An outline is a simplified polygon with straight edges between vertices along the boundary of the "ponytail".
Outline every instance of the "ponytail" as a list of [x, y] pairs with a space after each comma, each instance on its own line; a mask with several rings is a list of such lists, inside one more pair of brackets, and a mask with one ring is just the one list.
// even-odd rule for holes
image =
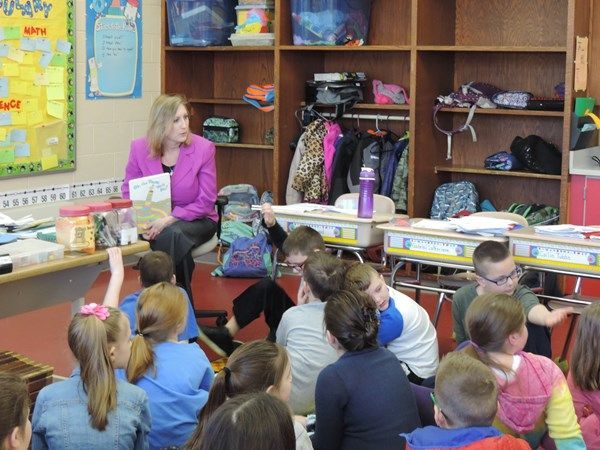
[[70, 324], [68, 331], [68, 345], [79, 363], [83, 386], [88, 398], [88, 404], [87, 409], [90, 416], [91, 427], [100, 431], [104, 431], [108, 422], [108, 413], [116, 408], [117, 396], [114, 369], [110, 357], [109, 342], [116, 342], [121, 326], [121, 312], [114, 308], [103, 307], [109, 313], [102, 319], [98, 315], [83, 313], [76, 314]]
[[127, 370], [127, 379], [134, 384], [149, 370], [155, 371], [155, 357], [153, 349], [154, 344], [164, 342], [184, 324], [187, 318], [187, 308], [186, 300], [179, 288], [167, 282], [161, 282], [143, 290], [138, 300], [136, 315], [137, 325], [136, 335], [132, 341], [131, 354]]

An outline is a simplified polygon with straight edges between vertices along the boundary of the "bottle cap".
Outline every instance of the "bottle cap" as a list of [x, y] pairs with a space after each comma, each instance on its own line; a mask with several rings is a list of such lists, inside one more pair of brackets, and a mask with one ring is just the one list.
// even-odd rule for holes
[[128, 199], [109, 199], [110, 202], [115, 209], [120, 208], [128, 208], [133, 206], [133, 204], [132, 200]]
[[97, 202], [95, 203], [86, 204], [90, 209], [93, 212], [104, 212], [111, 211], [113, 208], [111, 203], [109, 202]]
[[90, 207], [78, 205], [74, 205], [72, 206], [64, 206], [59, 209], [59, 213], [61, 217], [76, 217], [89, 215], [90, 211]]

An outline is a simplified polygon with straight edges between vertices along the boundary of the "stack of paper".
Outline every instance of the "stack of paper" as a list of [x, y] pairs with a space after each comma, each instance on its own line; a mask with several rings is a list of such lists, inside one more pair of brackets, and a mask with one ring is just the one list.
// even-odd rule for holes
[[424, 229], [442, 230], [449, 231], [454, 231], [458, 228], [455, 224], [446, 220], [422, 219], [411, 223], [411, 227], [415, 228]]
[[536, 233], [552, 236], [583, 239], [587, 237], [594, 239], [599, 239], [599, 237], [590, 233], [600, 233], [600, 227], [594, 227], [566, 224], [557, 225], [535, 226], [534, 228]]
[[452, 218], [448, 220], [456, 226], [456, 231], [457, 231], [469, 234], [476, 234], [486, 236], [493, 236], [502, 235], [519, 224], [511, 220], [474, 215], [457, 218]]

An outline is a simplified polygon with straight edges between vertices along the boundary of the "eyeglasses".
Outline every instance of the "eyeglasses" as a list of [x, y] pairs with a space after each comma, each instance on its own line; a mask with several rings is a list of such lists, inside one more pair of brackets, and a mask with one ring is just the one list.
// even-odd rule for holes
[[521, 276], [523, 271], [522, 271], [521, 267], [517, 266], [515, 266], [515, 268], [511, 273], [496, 280], [489, 279], [485, 277], [480, 274], [478, 274], [479, 276], [487, 281], [495, 284], [498, 286], [502, 286], [506, 284], [509, 280], [510, 279], [512, 280], [517, 279]]
[[295, 263], [297, 264], [291, 263], [287, 263], [288, 266], [293, 270], [298, 273], [302, 273], [304, 268], [305, 262], [301, 263]]

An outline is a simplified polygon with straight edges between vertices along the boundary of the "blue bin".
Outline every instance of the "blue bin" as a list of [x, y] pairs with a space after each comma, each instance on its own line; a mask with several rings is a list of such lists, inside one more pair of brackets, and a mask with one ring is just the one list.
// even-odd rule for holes
[[291, 0], [293, 41], [294, 45], [344, 45], [351, 42], [360, 45], [367, 45], [367, 40], [372, 0]]
[[215, 46], [228, 44], [228, 39], [235, 29], [235, 12], [236, 0], [167, 0], [167, 8], [170, 46]]

